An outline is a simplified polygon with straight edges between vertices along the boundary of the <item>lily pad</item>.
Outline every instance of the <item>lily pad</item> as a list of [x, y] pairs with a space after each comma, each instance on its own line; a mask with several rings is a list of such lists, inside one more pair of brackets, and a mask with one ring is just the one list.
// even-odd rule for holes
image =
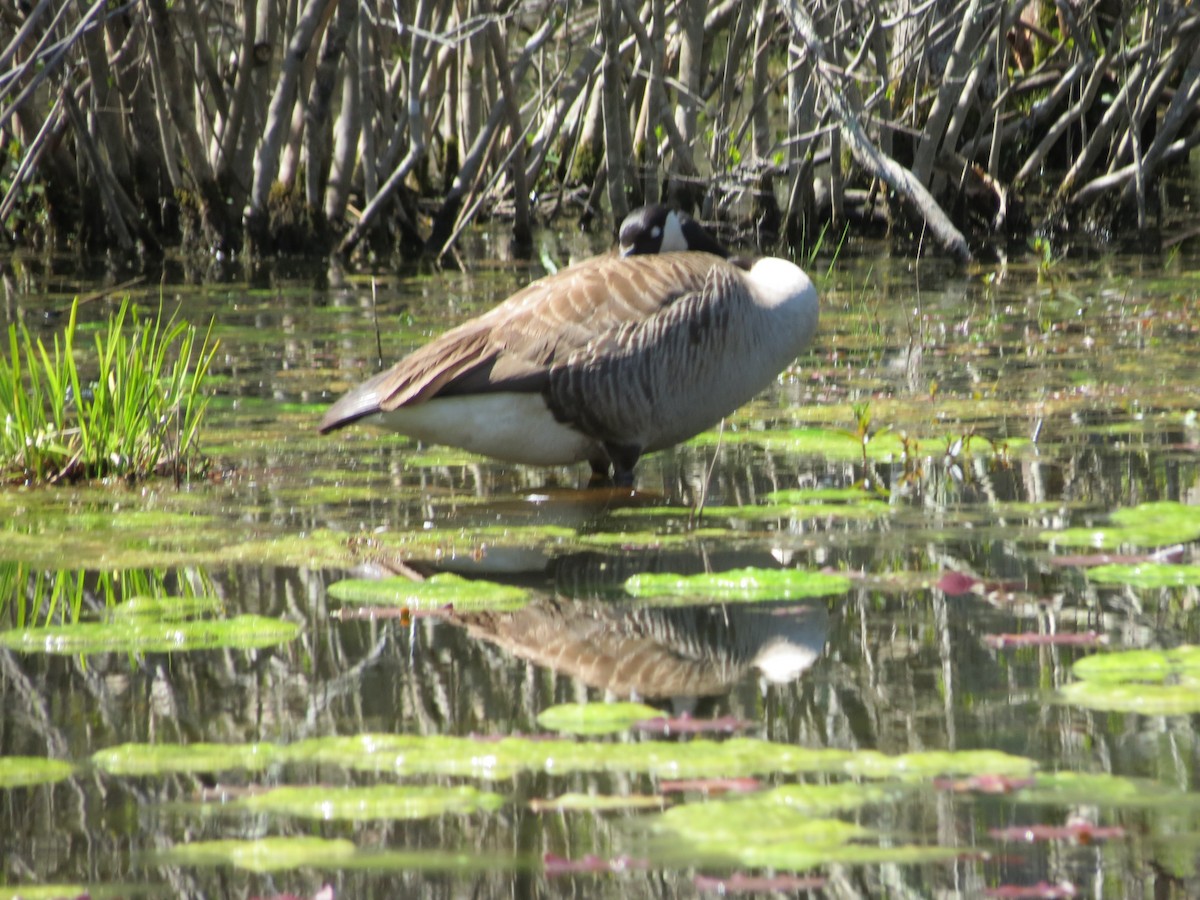
[[1079, 659], [1072, 665], [1072, 672], [1077, 678], [1106, 683], [1114, 683], [1134, 681], [1149, 683], [1161, 683], [1169, 677], [1189, 676], [1200, 677], [1200, 646], [1187, 645], [1165, 650], [1135, 650], [1096, 654]]
[[64, 900], [64, 898], [84, 898], [97, 895], [89, 892], [88, 888], [82, 885], [74, 884], [40, 884], [38, 885], [27, 885], [16, 887], [0, 887], [0, 900]]
[[[819, 456], [828, 459], [843, 461], [861, 460], [864, 454], [864, 445], [861, 439], [849, 431], [818, 428], [799, 428], [763, 431], [750, 429], [736, 430], [726, 429], [722, 432], [708, 431], [697, 436], [688, 443], [699, 446], [710, 446], [718, 443], [731, 444], [747, 443], [760, 445], [769, 450], [795, 454]], [[904, 451], [903, 443], [898, 436], [890, 432], [873, 434], [865, 445], [865, 454], [869, 459], [880, 460], [899, 458]]]
[[665, 800], [662, 796], [646, 795], [604, 795], [573, 793], [567, 793], [551, 799], [535, 799], [530, 801], [530, 808], [537, 812], [553, 811], [557, 812], [572, 811], [585, 811], [596, 812], [638, 809], [658, 809], [663, 807]]
[[650, 597], [673, 596], [692, 598], [702, 597], [725, 601], [743, 600], [748, 601], [797, 599], [848, 593], [852, 583], [847, 576], [835, 573], [813, 572], [792, 569], [782, 570], [755, 568], [746, 568], [723, 572], [685, 576], [670, 574], [642, 574], [633, 576], [624, 583], [626, 591], [636, 597]]
[[1031, 786], [1005, 798], [1010, 802], [1023, 804], [1067, 806], [1080, 805], [1119, 808], [1195, 808], [1200, 806], [1200, 794], [1193, 792], [1182, 792], [1177, 785], [1160, 783], [1145, 779], [1126, 777], [1104, 773], [1059, 772], [1038, 774]]
[[246, 796], [226, 804], [225, 808], [287, 815], [310, 819], [345, 821], [386, 820], [411, 820], [437, 817], [447, 814], [466, 814], [482, 811], [495, 811], [505, 803], [502, 796], [465, 785], [456, 786], [376, 785], [366, 787], [334, 788], [319, 786], [285, 786]]
[[0, 645], [20, 652], [64, 655], [110, 653], [161, 653], [219, 648], [248, 649], [268, 647], [294, 640], [301, 630], [299, 623], [255, 615], [241, 615], [233, 618], [176, 622], [162, 622], [135, 617], [126, 621], [86, 622], [70, 625], [8, 630], [0, 633]]
[[186, 773], [209, 773], [234, 770], [261, 771], [278, 759], [280, 747], [269, 743], [231, 744], [198, 743], [189, 745], [171, 744], [148, 744], [130, 743], [100, 750], [93, 754], [92, 761], [96, 768], [111, 775], [124, 776], [147, 776]]
[[582, 735], [594, 735], [616, 733], [628, 730], [641, 721], [661, 716], [661, 710], [642, 704], [623, 702], [619, 703], [585, 703], [556, 705], [545, 710], [537, 718], [539, 725], [552, 731]]
[[1125, 545], [1157, 547], [1200, 539], [1200, 508], [1169, 501], [1142, 504], [1117, 510], [1110, 517], [1112, 524], [1107, 526], [1069, 528], [1059, 531], [1043, 531], [1040, 536], [1042, 540], [1064, 546], [1112, 549]]
[[222, 609], [222, 601], [217, 596], [197, 595], [195, 596], [137, 596], [131, 597], [108, 610], [109, 618], [115, 620], [137, 618], [150, 620], [169, 621], [193, 618], [200, 616], [219, 614]]
[[127, 744], [94, 754], [93, 763], [110, 774], [141, 775], [265, 768], [273, 763], [334, 765], [353, 771], [501, 779], [525, 772], [564, 774], [579, 772], [607, 772], [650, 775], [672, 779], [819, 772], [877, 779], [927, 778], [933, 775], [967, 775], [983, 773], [1027, 775], [1036, 768], [1032, 760], [995, 751], [946, 751], [893, 755], [878, 752], [807, 748], [744, 737], [725, 740], [694, 739], [686, 742], [646, 741], [631, 743], [504, 737], [496, 739], [396, 734], [364, 734], [307, 739], [294, 744], [172, 745]]
[[1173, 587], [1191, 585], [1200, 585], [1200, 565], [1145, 562], [1134, 564], [1108, 564], [1097, 566], [1088, 570], [1088, 578], [1096, 582], [1123, 584], [1141, 588]]
[[69, 777], [74, 772], [75, 766], [67, 761], [38, 757], [13, 756], [0, 758], [0, 789], [23, 787], [55, 783]]
[[1186, 715], [1200, 712], [1200, 682], [1186, 685], [1112, 684], [1101, 682], [1081, 681], [1066, 685], [1058, 691], [1060, 702], [1095, 710], [1115, 712], [1129, 712], [1152, 716]]
[[190, 865], [213, 866], [228, 865], [255, 872], [275, 872], [306, 867], [335, 868], [357, 854], [357, 848], [351, 841], [302, 836], [290, 837], [270, 837], [257, 840], [227, 840], [201, 841], [177, 845], [156, 855], [157, 859], [172, 865]]
[[834, 862], [859, 863], [888, 861], [913, 862], [950, 858], [956, 854], [952, 848], [897, 845], [862, 826], [838, 819], [812, 815], [801, 806], [780, 801], [773, 790], [732, 799], [675, 807], [654, 818], [649, 825], [656, 854], [670, 859], [697, 859], [759, 867], [804, 870]]
[[330, 585], [328, 589], [330, 596], [347, 603], [398, 606], [427, 610], [451, 606], [460, 611], [480, 609], [502, 610], [519, 608], [528, 602], [528, 592], [518, 588], [485, 581], [467, 579], [451, 574], [438, 574], [422, 582], [400, 577], [376, 580], [346, 579]]
[[1134, 712], [1146, 715], [1181, 715], [1200, 711], [1200, 646], [1185, 646], [1166, 650], [1138, 650], [1095, 655], [1078, 660], [1071, 670], [1081, 680], [1064, 686], [1059, 692], [1058, 699], [1064, 703], [1092, 709], [1120, 712]]

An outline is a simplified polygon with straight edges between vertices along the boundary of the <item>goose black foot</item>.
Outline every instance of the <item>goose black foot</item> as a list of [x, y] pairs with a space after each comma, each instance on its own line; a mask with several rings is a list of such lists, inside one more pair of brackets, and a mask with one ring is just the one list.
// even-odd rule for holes
[[599, 488], [611, 486], [613, 484], [610, 474], [610, 467], [607, 459], [602, 462], [590, 461], [591, 473], [587, 486], [590, 488]]
[[626, 488], [632, 488], [634, 484], [634, 468], [641, 454], [641, 448], [635, 445], [618, 445], [606, 442], [605, 448], [613, 464], [613, 482], [617, 487]]

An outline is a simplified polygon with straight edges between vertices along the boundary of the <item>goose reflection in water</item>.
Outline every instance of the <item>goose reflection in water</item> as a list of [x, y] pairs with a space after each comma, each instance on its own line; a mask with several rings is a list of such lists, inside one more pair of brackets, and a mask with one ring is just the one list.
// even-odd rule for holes
[[617, 698], [669, 701], [722, 696], [753, 672], [774, 685], [794, 681], [818, 659], [828, 634], [828, 614], [823, 604], [734, 604], [660, 608], [599, 601], [541, 598], [516, 611], [449, 612], [446, 619], [464, 627], [470, 635], [502, 648], [513, 656], [552, 669]]

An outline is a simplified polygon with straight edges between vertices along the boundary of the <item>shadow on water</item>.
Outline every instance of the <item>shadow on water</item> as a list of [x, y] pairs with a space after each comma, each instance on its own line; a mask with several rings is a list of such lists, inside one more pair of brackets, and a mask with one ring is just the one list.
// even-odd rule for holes
[[[980, 894], [992, 887], [1072, 884], [1082, 892], [1184, 896], [1200, 891], [1197, 775], [1197, 569], [1200, 363], [1194, 352], [1200, 282], [1186, 260], [1101, 260], [960, 274], [862, 255], [824, 279], [821, 335], [781, 382], [709, 435], [641, 462], [635, 497], [581, 490], [586, 471], [521, 469], [358, 429], [324, 439], [313, 432], [322, 407], [346, 386], [435, 333], [497, 301], [534, 274], [527, 265], [480, 266], [475, 272], [339, 273], [163, 288], [193, 322], [214, 315], [222, 346], [204, 447], [215, 463], [205, 482], [0, 491], [0, 809], [5, 820], [0, 897], [47, 885], [51, 896], [317, 896], [325, 884], [341, 897], [693, 893], [709, 878], [766, 877], [762, 890], [820, 888], [831, 897], [891, 892]], [[83, 278], [47, 276], [9, 294], [7, 309], [51, 335], [67, 294], [95, 287]], [[550, 259], [586, 248], [549, 246]]]

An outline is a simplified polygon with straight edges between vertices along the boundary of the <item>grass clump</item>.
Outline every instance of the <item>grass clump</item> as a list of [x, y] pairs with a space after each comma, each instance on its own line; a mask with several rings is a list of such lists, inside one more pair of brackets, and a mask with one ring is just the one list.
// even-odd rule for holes
[[204, 465], [197, 448], [198, 429], [209, 400], [202, 387], [218, 345], [211, 339], [211, 325], [201, 338], [195, 327], [172, 317], [165, 319], [161, 307], [155, 317], [139, 321], [137, 308], [126, 298], [95, 338], [95, 380], [84, 380], [76, 356], [78, 300], [73, 304], [65, 334], [55, 337], [51, 347], [32, 337], [22, 323], [9, 326], [7, 358], [0, 357], [0, 478], [15, 483], [39, 483], [116, 478], [135, 481], [157, 474], [173, 476], [178, 483]]

